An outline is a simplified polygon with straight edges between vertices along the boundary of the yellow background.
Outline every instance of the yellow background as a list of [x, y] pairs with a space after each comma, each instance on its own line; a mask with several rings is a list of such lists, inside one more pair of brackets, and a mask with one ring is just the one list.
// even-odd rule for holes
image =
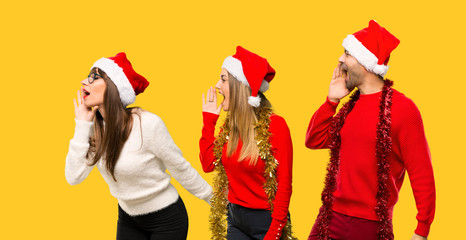
[[[328, 154], [327, 150], [315, 151], [304, 148], [304, 139], [309, 119], [325, 99], [331, 74], [343, 49], [341, 43], [345, 36], [366, 27], [369, 19], [375, 19], [401, 40], [399, 47], [393, 52], [387, 77], [395, 81], [395, 87], [415, 101], [422, 114], [433, 161], [437, 191], [437, 210], [429, 239], [457, 239], [463, 237], [465, 209], [464, 205], [465, 145], [464, 93], [466, 85], [464, 78], [465, 40], [464, 5], [459, 1], [326, 1], [237, 1], [198, 1], [104, 1], [4, 1], [0, 9], [1, 31], [0, 47], [1, 85], [0, 100], [4, 107], [1, 114], [0, 239], [115, 239], [117, 215], [117, 201], [109, 194], [108, 187], [96, 169], [81, 185], [69, 186], [64, 177], [65, 158], [74, 129], [74, 113], [72, 99], [93, 62], [102, 57], [112, 56], [119, 51], [125, 51], [138, 72], [148, 78], [151, 84], [145, 92], [137, 98], [136, 104], [161, 116], [184, 155], [198, 171], [203, 172], [198, 157], [198, 142], [201, 132], [201, 95], [219, 79], [220, 67], [225, 56], [234, 54], [236, 45], [241, 45], [267, 58], [277, 73], [267, 94], [277, 112], [285, 118], [291, 130], [294, 146], [294, 185], [290, 209], [296, 235], [300, 239], [306, 239], [313, 224], [318, 210]], [[410, 239], [416, 225], [416, 208], [407, 177], [394, 212], [394, 228], [396, 239]], [[190, 218], [189, 239], [208, 239], [208, 205], [190, 194], [173, 180], [186, 204]], [[208, 182], [212, 183], [212, 175], [200, 173]]]

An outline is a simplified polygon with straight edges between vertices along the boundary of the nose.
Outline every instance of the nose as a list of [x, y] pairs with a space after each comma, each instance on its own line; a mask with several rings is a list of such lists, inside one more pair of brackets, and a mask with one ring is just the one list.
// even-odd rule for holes
[[340, 63], [344, 63], [345, 57], [346, 56], [344, 52], [339, 58], [338, 60]]
[[86, 78], [80, 82], [82, 83], [80, 84], [84, 85], [88, 85], [89, 83], [88, 78]]
[[216, 88], [220, 90], [221, 86], [221, 79], [216, 83], [215, 88]]

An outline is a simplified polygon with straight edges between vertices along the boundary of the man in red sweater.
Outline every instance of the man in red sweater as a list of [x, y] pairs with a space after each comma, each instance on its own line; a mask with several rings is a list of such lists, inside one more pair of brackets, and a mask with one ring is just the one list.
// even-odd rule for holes
[[[335, 69], [330, 84], [328, 96], [325, 102], [313, 115], [306, 134], [306, 147], [313, 149], [331, 148], [331, 156], [322, 197], [323, 204], [308, 239], [393, 239], [392, 214], [406, 171], [409, 176], [418, 211], [417, 217], [418, 223], [411, 240], [427, 238], [435, 212], [435, 186], [430, 154], [424, 131], [421, 115], [413, 101], [391, 87], [393, 82], [383, 78], [388, 69], [387, 63], [391, 52], [399, 45], [399, 40], [376, 22], [371, 20], [368, 27], [346, 37], [343, 42], [345, 51], [339, 59], [339, 64]], [[353, 88], [357, 88], [347, 103], [335, 114], [340, 100], [352, 92]]]

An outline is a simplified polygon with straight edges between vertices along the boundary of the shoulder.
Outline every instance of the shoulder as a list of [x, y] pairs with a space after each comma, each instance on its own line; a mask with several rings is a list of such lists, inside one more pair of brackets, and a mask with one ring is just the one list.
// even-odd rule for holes
[[394, 90], [392, 101], [392, 121], [396, 124], [397, 122], [402, 125], [413, 123], [417, 125], [422, 125], [422, 119], [421, 114], [418, 108], [412, 99], [409, 98], [402, 93], [401, 93], [396, 90]]
[[272, 125], [272, 123], [275, 124], [286, 124], [286, 122], [284, 118], [279, 115], [278, 115], [274, 113], [273, 114], [272, 113], [270, 117], [271, 123]]
[[271, 121], [269, 127], [269, 131], [271, 135], [269, 140], [275, 150], [280, 149], [292, 149], [292, 145], [291, 136], [290, 130], [284, 118], [278, 115], [274, 114], [273, 113], [270, 117]]
[[138, 119], [139, 117], [141, 121], [141, 125], [144, 127], [153, 127], [155, 128], [160, 126], [164, 126], [163, 120], [157, 115], [149, 111], [140, 108], [136, 109], [132, 109], [134, 110], [132, 112], [134, 121], [140, 120]]
[[270, 116], [270, 129], [271, 133], [273, 130], [288, 130], [289, 132], [288, 126], [284, 118], [274, 113]]
[[394, 89], [392, 100], [392, 104], [394, 112], [395, 111], [399, 111], [405, 115], [408, 114], [419, 114], [419, 112], [418, 108], [412, 99], [408, 98], [407, 96], [400, 92]]

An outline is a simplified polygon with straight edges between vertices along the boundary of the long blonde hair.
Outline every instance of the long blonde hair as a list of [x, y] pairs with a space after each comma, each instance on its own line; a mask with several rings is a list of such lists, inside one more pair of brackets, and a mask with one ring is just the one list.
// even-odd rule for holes
[[238, 161], [242, 161], [248, 158], [251, 165], [255, 165], [259, 157], [259, 150], [255, 138], [256, 133], [254, 127], [258, 119], [257, 114], [259, 110], [265, 107], [271, 108], [271, 104], [263, 94], [259, 92], [261, 102], [259, 107], [255, 108], [248, 103], [248, 97], [251, 96], [251, 89], [239, 81], [229, 73], [228, 77], [229, 81], [229, 91], [230, 95], [229, 110], [228, 117], [229, 115], [229, 126], [230, 132], [228, 138], [229, 138], [227, 148], [227, 156], [229, 157], [236, 151], [240, 138], [243, 144], [239, 156]]

